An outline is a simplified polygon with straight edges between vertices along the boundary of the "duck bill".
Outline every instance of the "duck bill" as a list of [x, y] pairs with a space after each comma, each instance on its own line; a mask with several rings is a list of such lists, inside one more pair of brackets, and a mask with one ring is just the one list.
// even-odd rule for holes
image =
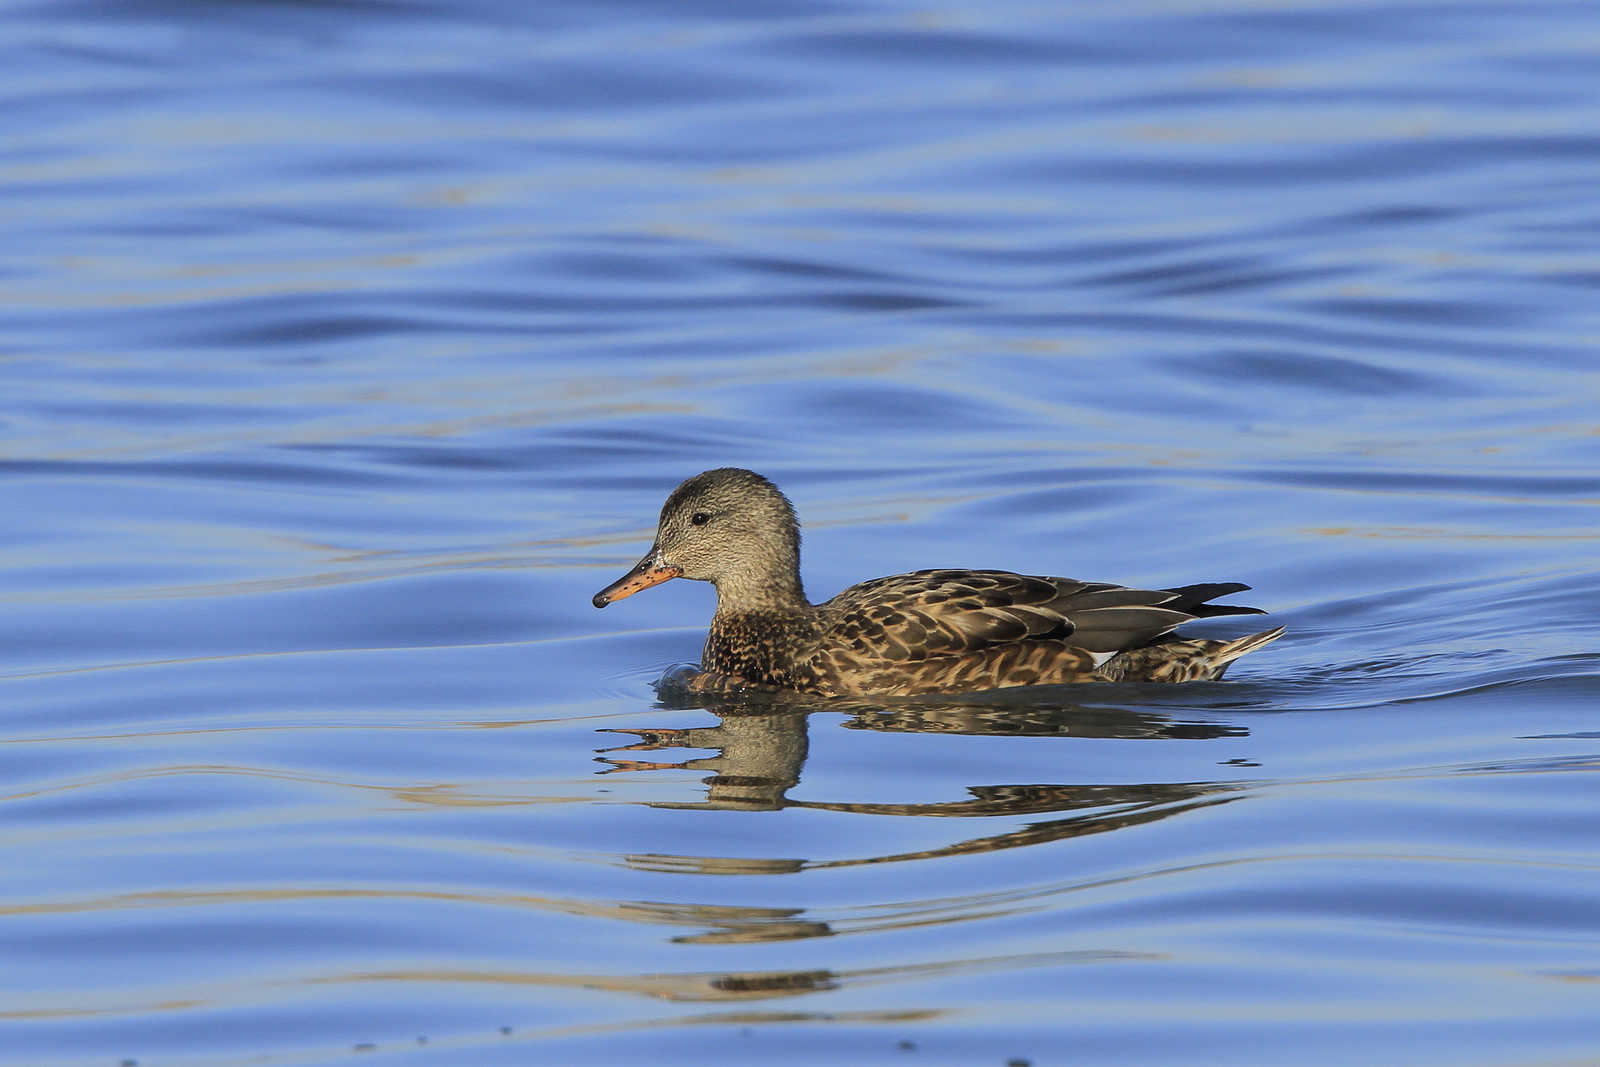
[[609, 603], [626, 598], [643, 590], [680, 576], [682, 571], [680, 567], [658, 564], [657, 553], [653, 550], [626, 574], [594, 595], [592, 602], [596, 608], [605, 608]]

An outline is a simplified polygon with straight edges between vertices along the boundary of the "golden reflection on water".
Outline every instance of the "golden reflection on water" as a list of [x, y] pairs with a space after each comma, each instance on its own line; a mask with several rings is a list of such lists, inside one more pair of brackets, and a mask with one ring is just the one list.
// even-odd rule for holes
[[566, 974], [532, 971], [486, 970], [458, 970], [379, 971], [327, 976], [312, 980], [312, 984], [347, 984], [381, 982], [406, 982], [552, 986], [636, 994], [673, 1002], [716, 1002], [758, 1000], [833, 991], [850, 986], [896, 982], [911, 978], [1045, 966], [1053, 966], [1155, 958], [1151, 954], [1110, 950], [1085, 950], [1022, 954], [864, 968], [755, 971], [719, 971], [641, 974]]
[[[1318, 536], [1402, 540], [1446, 540], [1506, 542], [1562, 542], [1600, 540], [1600, 532], [1581, 531], [1556, 533], [1519, 531], [1514, 533], [1504, 532], [1471, 531], [1438, 527], [1398, 526], [1331, 526], [1306, 528], [1302, 532]], [[1574, 502], [1582, 505], [1593, 505], [1600, 500], [1580, 500]]]

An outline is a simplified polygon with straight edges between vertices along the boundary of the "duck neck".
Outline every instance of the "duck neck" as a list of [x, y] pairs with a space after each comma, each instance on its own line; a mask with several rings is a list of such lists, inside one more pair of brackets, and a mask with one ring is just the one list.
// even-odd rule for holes
[[806, 600], [797, 576], [783, 580], [766, 579], [758, 583], [742, 583], [725, 578], [717, 583], [718, 605], [711, 622], [702, 657], [703, 670], [760, 685], [793, 688], [797, 685], [796, 673], [805, 651], [814, 641], [820, 624], [814, 608]]
[[798, 573], [793, 570], [785, 573], [754, 576], [728, 575], [715, 582], [718, 598], [715, 616], [722, 617], [751, 614], [792, 615], [809, 614], [812, 608], [805, 595]]

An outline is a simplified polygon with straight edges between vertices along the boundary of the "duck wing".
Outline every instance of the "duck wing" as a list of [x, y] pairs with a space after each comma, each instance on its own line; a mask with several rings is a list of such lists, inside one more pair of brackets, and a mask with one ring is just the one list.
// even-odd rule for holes
[[1165, 590], [1140, 590], [1109, 584], [987, 570], [925, 570], [868, 581], [851, 587], [819, 607], [824, 623], [822, 642], [856, 658], [897, 662], [961, 656], [1002, 646], [1046, 641], [1107, 655], [1151, 642], [1191, 619], [1233, 614], [1261, 614], [1260, 609], [1208, 604], [1209, 600], [1249, 588], [1239, 583], [1206, 583]]

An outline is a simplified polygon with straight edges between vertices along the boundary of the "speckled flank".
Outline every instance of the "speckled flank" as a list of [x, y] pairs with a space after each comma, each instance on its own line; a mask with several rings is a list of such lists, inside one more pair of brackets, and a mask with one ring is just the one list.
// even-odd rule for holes
[[1219, 678], [1233, 660], [1278, 638], [1281, 628], [1230, 641], [1180, 639], [1170, 636], [1176, 627], [1195, 618], [1262, 613], [1256, 608], [1211, 604], [1210, 600], [1249, 588], [1237, 583], [1211, 583], [1156, 590], [989, 570], [926, 570], [863, 582], [816, 606], [804, 599], [798, 576], [798, 531], [789, 502], [770, 482], [751, 472], [726, 468], [701, 474], [678, 486], [663, 509], [652, 554], [688, 577], [715, 583], [719, 597], [702, 658], [709, 679], [831, 696], [954, 693], [1019, 686], [1096, 681], [1175, 682]]
[[1121, 652], [1100, 668], [1100, 673], [1109, 680], [1172, 682], [1220, 679], [1234, 660], [1275, 640], [1285, 632], [1283, 626], [1230, 641], [1168, 638], [1150, 645]]

